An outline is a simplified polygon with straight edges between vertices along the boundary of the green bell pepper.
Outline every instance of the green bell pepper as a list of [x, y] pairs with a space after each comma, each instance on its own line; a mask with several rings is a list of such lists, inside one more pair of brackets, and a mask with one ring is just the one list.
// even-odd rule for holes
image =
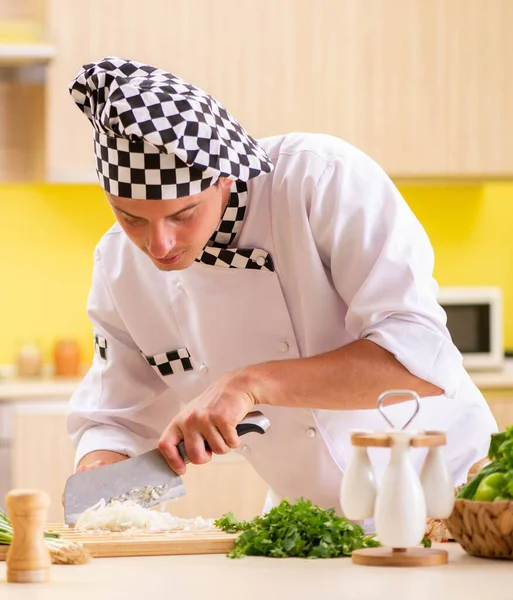
[[475, 494], [474, 500], [479, 501], [493, 501], [497, 499], [502, 499], [509, 482], [509, 480], [504, 473], [497, 472], [486, 476], [480, 483]]

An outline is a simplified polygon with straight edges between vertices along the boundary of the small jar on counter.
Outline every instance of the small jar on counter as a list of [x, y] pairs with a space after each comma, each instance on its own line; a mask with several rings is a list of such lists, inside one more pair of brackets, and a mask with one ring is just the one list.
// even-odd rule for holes
[[16, 356], [16, 373], [18, 377], [40, 377], [42, 370], [42, 352], [39, 346], [34, 342], [26, 342], [20, 347]]
[[57, 342], [54, 349], [54, 375], [62, 377], [78, 377], [80, 373], [81, 354], [79, 345], [74, 339], [62, 339]]

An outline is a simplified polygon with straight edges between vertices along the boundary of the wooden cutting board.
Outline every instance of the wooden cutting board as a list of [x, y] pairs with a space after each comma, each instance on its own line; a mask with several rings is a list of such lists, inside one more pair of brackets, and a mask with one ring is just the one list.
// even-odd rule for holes
[[[93, 557], [114, 557], [201, 554], [224, 554], [233, 549], [237, 534], [228, 534], [221, 531], [203, 530], [197, 530], [187, 531], [179, 530], [162, 533], [136, 533], [92, 532], [76, 531], [65, 527], [61, 524], [47, 525], [47, 530], [58, 533], [64, 538], [82, 543]], [[8, 546], [0, 546], [0, 561], [7, 557]]]

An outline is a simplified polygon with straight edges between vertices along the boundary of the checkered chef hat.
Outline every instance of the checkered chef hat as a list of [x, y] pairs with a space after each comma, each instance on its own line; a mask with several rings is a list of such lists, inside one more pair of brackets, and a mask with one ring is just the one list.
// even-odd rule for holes
[[94, 130], [94, 146], [98, 178], [103, 189], [117, 196], [138, 199], [173, 199], [199, 193], [212, 185], [221, 177], [244, 182], [263, 173], [271, 173], [273, 165], [263, 149], [219, 103], [204, 91], [161, 69], [129, 60], [108, 57], [97, 62], [84, 65], [69, 87], [72, 98], [92, 123]]

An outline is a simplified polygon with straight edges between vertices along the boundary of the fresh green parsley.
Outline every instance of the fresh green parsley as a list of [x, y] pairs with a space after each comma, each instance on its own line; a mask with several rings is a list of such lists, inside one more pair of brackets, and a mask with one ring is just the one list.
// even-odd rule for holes
[[275, 557], [330, 558], [348, 556], [356, 549], [381, 546], [372, 536], [366, 536], [361, 526], [336, 515], [334, 509], [324, 510], [301, 498], [294, 505], [285, 500], [269, 511], [266, 515], [257, 517], [250, 521], [238, 521], [231, 512], [214, 522], [217, 527], [228, 533], [242, 532], [235, 540], [235, 548], [227, 555], [231, 558], [240, 558], [247, 555]]

